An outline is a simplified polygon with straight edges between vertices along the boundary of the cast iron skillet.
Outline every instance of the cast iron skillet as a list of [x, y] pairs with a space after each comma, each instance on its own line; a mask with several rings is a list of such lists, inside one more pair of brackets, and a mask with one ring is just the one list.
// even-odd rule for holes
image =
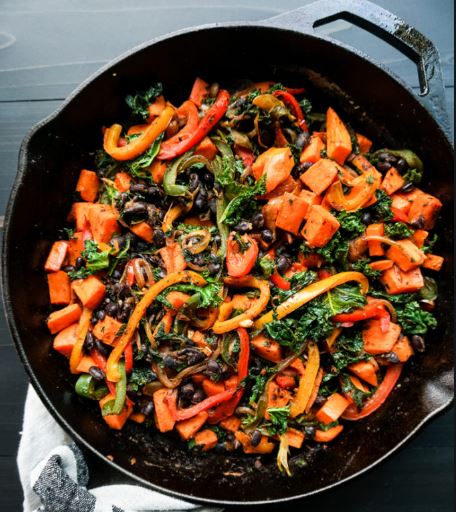
[[[437, 51], [427, 39], [393, 15], [368, 2], [325, 0], [262, 22], [214, 24], [185, 30], [148, 42], [113, 61], [80, 86], [51, 117], [37, 125], [22, 143], [18, 172], [8, 205], [3, 250], [4, 299], [10, 328], [20, 355], [33, 384], [47, 408], [72, 437], [99, 456], [113, 455], [112, 466], [151, 488], [186, 499], [227, 504], [250, 504], [287, 500], [322, 491], [364, 472], [402, 445], [422, 425], [451, 403], [453, 393], [452, 322], [453, 313], [452, 276], [452, 246], [453, 228], [451, 210], [453, 195], [452, 148], [443, 130], [449, 128], [444, 111], [442, 79]], [[166, 94], [177, 104], [185, 97], [195, 76], [230, 84], [233, 76], [257, 80], [276, 79], [288, 85], [303, 85], [324, 105], [331, 104], [359, 130], [388, 146], [412, 148], [424, 159], [427, 181], [424, 186], [443, 200], [442, 220], [437, 226], [442, 239], [438, 250], [447, 260], [440, 275], [439, 329], [428, 337], [428, 351], [406, 366], [400, 386], [378, 412], [367, 419], [348, 426], [342, 436], [325, 450], [306, 451], [302, 457], [309, 464], [299, 467], [292, 462], [294, 478], [280, 476], [273, 458], [264, 460], [261, 469], [254, 469], [255, 458], [241, 455], [190, 455], [176, 440], [130, 425], [121, 432], [111, 432], [100, 418], [98, 407], [76, 397], [68, 377], [68, 367], [50, 348], [52, 340], [43, 322], [49, 311], [46, 281], [42, 270], [44, 259], [66, 218], [79, 169], [93, 164], [91, 151], [100, 146], [100, 127], [126, 117], [124, 95], [159, 79], [164, 82]], [[313, 26], [338, 18], [353, 21], [395, 45], [417, 63], [422, 91], [420, 99], [386, 69], [371, 62], [365, 55], [329, 38], [313, 33]], [[136, 465], [130, 465], [130, 457], [136, 457]]]

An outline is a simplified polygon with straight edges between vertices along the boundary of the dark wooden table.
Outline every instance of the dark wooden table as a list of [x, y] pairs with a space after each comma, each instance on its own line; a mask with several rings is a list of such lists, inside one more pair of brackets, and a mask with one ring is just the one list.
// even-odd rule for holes
[[[4, 210], [15, 174], [18, 149], [23, 136], [35, 123], [52, 112], [79, 83], [107, 61], [136, 44], [179, 28], [209, 22], [231, 20], [258, 20], [310, 2], [306, 0], [245, 0], [237, 3], [206, 0], [139, 0], [121, 3], [98, 0], [14, 0], [0, 0], [0, 216]], [[438, 512], [453, 510], [453, 414], [451, 410], [437, 418], [394, 456], [367, 474], [331, 492], [299, 503], [300, 507], [327, 509], [336, 508], [341, 511]], [[0, 511], [7, 512], [21, 510], [22, 495], [17, 474], [15, 459], [20, 435], [23, 406], [28, 381], [11, 341], [3, 315], [0, 315]], [[451, 122], [454, 127], [453, 105], [454, 71], [453, 36], [453, 2], [449, 0], [401, 0], [376, 0], [379, 4], [401, 16], [429, 37], [440, 49]], [[415, 65], [384, 43], [343, 21], [338, 21], [320, 29], [363, 50], [371, 56], [385, 63], [415, 89], [418, 85]], [[298, 507], [297, 503], [292, 507], [272, 507], [276, 510], [290, 510]], [[98, 465], [92, 461], [92, 470]]]

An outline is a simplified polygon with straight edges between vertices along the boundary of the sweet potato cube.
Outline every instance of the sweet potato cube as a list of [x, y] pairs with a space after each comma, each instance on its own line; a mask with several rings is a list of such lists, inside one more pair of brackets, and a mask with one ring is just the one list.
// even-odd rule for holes
[[47, 320], [47, 325], [52, 335], [64, 329], [74, 323], [78, 321], [82, 313], [81, 307], [77, 304], [70, 304], [64, 308], [53, 312], [50, 314]]
[[97, 175], [94, 171], [84, 169], [80, 171], [80, 175], [76, 186], [76, 190], [84, 201], [93, 202], [97, 199], [100, 181]]
[[95, 309], [100, 303], [104, 297], [106, 289], [105, 285], [101, 281], [98, 277], [92, 275], [86, 278], [73, 281], [72, 286], [73, 290], [84, 306], [90, 309]]
[[336, 218], [324, 208], [320, 205], [313, 205], [311, 208], [305, 225], [301, 232], [303, 236], [312, 247], [324, 247], [338, 230], [340, 226], [340, 224]]
[[69, 358], [71, 354], [73, 348], [76, 342], [79, 325], [78, 323], [75, 323], [63, 329], [58, 333], [54, 339], [53, 344], [53, 348], [64, 356]]
[[414, 227], [421, 229], [429, 230], [433, 228], [437, 217], [442, 205], [439, 199], [429, 194], [422, 193], [413, 200], [409, 212], [409, 223]]
[[387, 172], [383, 180], [380, 188], [385, 191], [388, 195], [392, 195], [401, 188], [405, 183], [405, 181], [397, 170], [392, 166]]
[[118, 172], [120, 173], [116, 173], [114, 181], [115, 187], [120, 193], [125, 192], [129, 190], [130, 189], [131, 181], [131, 177], [128, 173], [124, 172]]
[[62, 305], [68, 305], [71, 301], [71, 289], [70, 280], [66, 272], [62, 271], [58, 271], [47, 274], [50, 300], [51, 304]]
[[323, 405], [317, 412], [315, 416], [317, 420], [326, 425], [335, 422], [343, 413], [348, 406], [349, 405], [349, 401], [339, 393], [334, 393], [329, 397]]
[[396, 355], [401, 363], [406, 362], [410, 357], [414, 355], [414, 351], [408, 337], [402, 335], [398, 340], [393, 347], [391, 351]]
[[119, 334], [120, 330], [122, 326], [122, 323], [107, 314], [104, 319], [97, 322], [92, 331], [94, 336], [98, 339], [107, 344], [112, 345]]
[[130, 225], [130, 230], [136, 235], [144, 240], [149, 243], [152, 243], [154, 230], [153, 229], [148, 223], [143, 221], [138, 223], [131, 226]]
[[65, 260], [68, 250], [68, 241], [56, 241], [52, 246], [44, 266], [44, 269], [48, 272], [55, 272], [59, 271], [63, 264]]
[[444, 262], [444, 258], [438, 255], [431, 254], [427, 254], [424, 263], [422, 264], [423, 268], [430, 269], [428, 270], [440, 271], [442, 266]]
[[300, 197], [287, 192], [286, 192], [283, 197], [276, 221], [276, 226], [284, 230], [292, 233], [296, 235], [298, 234], [300, 226], [305, 217], [309, 206], [306, 200]]
[[411, 240], [405, 239], [396, 242], [397, 245], [394, 245], [389, 248], [386, 254], [389, 259], [395, 262], [395, 263], [402, 271], [407, 272], [423, 264], [425, 260], [425, 254], [419, 249], [415, 245]]
[[87, 228], [89, 209], [95, 204], [88, 202], [77, 202], [73, 203], [72, 207], [67, 219], [69, 222], [74, 221], [75, 223], [76, 231], [82, 231]]
[[316, 194], [320, 195], [329, 187], [336, 178], [338, 174], [338, 167], [337, 163], [329, 159], [324, 158], [319, 160], [300, 176], [301, 181]]
[[400, 326], [392, 322], [390, 322], [388, 331], [383, 333], [381, 321], [378, 319], [371, 319], [366, 323], [366, 327], [363, 331], [363, 341], [364, 349], [367, 353], [375, 355], [390, 352], [399, 337], [401, 330]]
[[176, 410], [177, 392], [174, 390], [170, 390], [166, 388], [157, 390], [153, 394], [153, 399], [155, 410], [154, 415], [156, 426], [160, 432], [167, 432], [173, 430], [176, 420]]
[[98, 203], [90, 206], [88, 213], [88, 219], [90, 224], [90, 228], [94, 239], [98, 243], [102, 242], [107, 243], [112, 239], [113, 234], [119, 231], [119, 227], [117, 222], [118, 214], [117, 210], [113, 207], [105, 204]]
[[403, 272], [397, 265], [393, 265], [390, 269], [385, 270], [381, 276], [380, 280], [385, 287], [388, 293], [393, 295], [403, 293], [410, 293], [418, 291], [424, 286], [424, 280], [421, 272], [419, 268], [415, 268], [407, 272]]
[[321, 159], [321, 151], [326, 147], [324, 143], [319, 136], [312, 135], [309, 143], [303, 150], [300, 156], [300, 162], [302, 163], [306, 162], [310, 162], [314, 163]]
[[251, 344], [257, 354], [267, 360], [273, 362], [279, 362], [282, 358], [282, 354], [281, 347], [276, 341], [269, 338], [262, 334], [260, 334], [251, 339]]
[[216, 445], [218, 440], [217, 436], [213, 430], [207, 429], [201, 431], [196, 434], [194, 438], [195, 442], [195, 445], [201, 449], [201, 451], [207, 451], [213, 449]]
[[195, 416], [186, 420], [180, 421], [176, 423], [176, 429], [180, 436], [182, 440], [188, 440], [195, 436], [195, 435], [205, 423], [208, 417], [208, 413], [206, 411], [202, 411]]

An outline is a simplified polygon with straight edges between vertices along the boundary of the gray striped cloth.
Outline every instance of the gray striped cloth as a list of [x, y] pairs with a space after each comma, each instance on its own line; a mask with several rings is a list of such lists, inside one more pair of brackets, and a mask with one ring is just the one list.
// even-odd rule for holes
[[57, 424], [47, 411], [30, 385], [26, 400], [22, 434], [17, 459], [20, 478], [24, 493], [23, 512], [148, 512], [169, 511], [218, 512], [223, 509], [200, 506], [180, 500], [172, 498], [139, 486], [129, 485], [112, 485], [89, 489], [89, 471], [82, 453], [73, 441]]

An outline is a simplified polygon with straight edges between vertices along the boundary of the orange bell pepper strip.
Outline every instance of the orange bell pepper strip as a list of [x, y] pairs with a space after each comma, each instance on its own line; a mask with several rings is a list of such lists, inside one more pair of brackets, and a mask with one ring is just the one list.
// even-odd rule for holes
[[81, 316], [79, 320], [76, 343], [74, 345], [70, 357], [70, 369], [71, 373], [78, 373], [77, 368], [83, 356], [83, 348], [84, 342], [90, 326], [92, 315], [92, 309], [84, 308]]
[[120, 337], [116, 346], [108, 358], [106, 374], [108, 379], [113, 382], [118, 382], [120, 375], [118, 369], [118, 363], [125, 349], [132, 338], [137, 328], [139, 323], [145, 314], [147, 309], [150, 305], [160, 293], [170, 286], [179, 282], [192, 282], [200, 287], [206, 285], [206, 280], [196, 273], [191, 271], [183, 271], [181, 272], [171, 273], [150, 287], [136, 306], [128, 321], [126, 329]]
[[105, 151], [113, 158], [120, 161], [130, 160], [136, 158], [145, 152], [157, 138], [160, 134], [164, 132], [168, 126], [174, 114], [174, 108], [168, 103], [163, 111], [148, 127], [142, 134], [124, 146], [120, 147], [118, 145], [119, 138], [122, 131], [122, 126], [118, 124], [113, 125], [105, 130], [103, 146]]
[[261, 313], [268, 303], [270, 296], [270, 289], [267, 281], [257, 279], [252, 276], [242, 276], [244, 277], [234, 278], [228, 277], [223, 280], [228, 286], [247, 287], [256, 288], [260, 290], [260, 296], [247, 311], [230, 319], [223, 321], [216, 321], [213, 326], [212, 329], [215, 334], [220, 334], [225, 333], [240, 327], [250, 327], [253, 319]]
[[308, 358], [304, 373], [300, 379], [298, 389], [290, 407], [290, 417], [296, 417], [304, 412], [311, 397], [315, 382], [318, 374], [320, 361], [320, 356], [318, 348], [316, 344], [310, 344], [308, 348]]
[[219, 92], [214, 103], [208, 110], [203, 118], [202, 118], [197, 127], [189, 137], [179, 141], [176, 141], [169, 145], [164, 143], [162, 145], [158, 157], [159, 160], [169, 160], [181, 155], [195, 146], [201, 141], [220, 120], [224, 115], [228, 108], [230, 100], [230, 93], [222, 88]]
[[396, 364], [388, 366], [386, 373], [382, 382], [375, 392], [365, 403], [361, 411], [358, 411], [354, 405], [350, 405], [343, 413], [342, 418], [346, 420], [355, 421], [366, 417], [374, 412], [384, 403], [395, 386], [402, 372], [403, 364]]
[[254, 324], [254, 329], [262, 329], [264, 325], [276, 319], [280, 320], [305, 304], [322, 294], [333, 288], [350, 281], [356, 281], [360, 283], [362, 293], [366, 294], [369, 288], [369, 284], [367, 279], [362, 273], [349, 271], [350, 272], [342, 272], [316, 282], [304, 288], [278, 306], [275, 311], [271, 310], [257, 320]]

